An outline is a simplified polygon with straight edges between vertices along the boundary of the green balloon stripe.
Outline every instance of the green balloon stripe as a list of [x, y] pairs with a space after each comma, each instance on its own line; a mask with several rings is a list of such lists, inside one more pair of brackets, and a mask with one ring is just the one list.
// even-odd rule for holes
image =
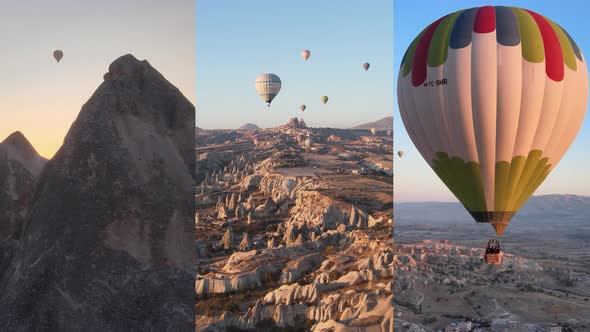
[[511, 7], [516, 17], [520, 32], [522, 47], [522, 56], [528, 61], [535, 63], [541, 63], [544, 59], [544, 45], [541, 33], [536, 22], [532, 16], [524, 10], [519, 8]]
[[564, 61], [567, 67], [574, 71], [577, 69], [576, 58], [573, 46], [565, 33], [562, 28], [552, 21], [546, 17], [544, 17], [554, 30], [555, 31], [561, 46]]
[[512, 158], [511, 162], [505, 161], [496, 162], [495, 190], [494, 197], [494, 207], [487, 207], [483, 187], [483, 183], [479, 164], [473, 161], [467, 162], [458, 157], [450, 157], [446, 152], [437, 152], [432, 163], [435, 172], [465, 207], [468, 211], [477, 213], [490, 212], [498, 213], [504, 211], [518, 211], [526, 201], [540, 185], [550, 172], [551, 166], [548, 162], [548, 158], [542, 158], [542, 150], [533, 150], [526, 156], [517, 156]]
[[450, 38], [451, 32], [457, 18], [464, 10], [462, 10], [449, 15], [445, 18], [439, 25], [435, 31], [428, 50], [428, 65], [431, 67], [436, 67], [444, 64], [447, 58]]
[[411, 71], [414, 58], [414, 56], [418, 43], [421, 39], [424, 33], [428, 28], [427, 26], [413, 41], [407, 51], [406, 55], [404, 56], [405, 60], [403, 64], [403, 73], [402, 73], [404, 77], [408, 75]]

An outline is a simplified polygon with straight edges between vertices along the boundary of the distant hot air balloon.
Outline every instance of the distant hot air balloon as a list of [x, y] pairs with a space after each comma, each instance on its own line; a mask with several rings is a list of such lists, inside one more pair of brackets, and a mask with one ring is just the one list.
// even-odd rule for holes
[[311, 138], [307, 138], [304, 142], [304, 143], [306, 147], [311, 148], [313, 144], [313, 140], [312, 142]]
[[370, 130], [373, 135], [376, 135], [377, 131], [375, 128], [371, 128]]
[[392, 131], [390, 130], [387, 131], [387, 136], [391, 136], [392, 135]]
[[397, 153], [400, 158], [403, 157], [404, 153], [404, 152], [400, 150], [400, 151], [397, 152]]
[[256, 79], [256, 89], [258, 93], [269, 106], [280, 90], [282, 84], [280, 79], [277, 75], [269, 73], [259, 75]]
[[254, 137], [253, 140], [254, 145], [257, 146], [258, 146], [260, 142], [258, 138], [256, 137]]
[[397, 91], [400, 114], [405, 127], [415, 146], [426, 161], [477, 222], [490, 223], [500, 236], [514, 215], [541, 184], [562, 158], [575, 138], [585, 116], [588, 98], [588, 73], [582, 53], [570, 35], [561, 27], [546, 17], [526, 9], [487, 6], [462, 10], [445, 16], [431, 24], [416, 37], [404, 55], [398, 77]]
[[326, 96], [322, 96], [321, 98], [321, 102], [324, 104], [326, 104], [328, 101], [328, 97]]
[[58, 63], [60, 62], [60, 61], [63, 57], [63, 52], [60, 50], [56, 50], [53, 52], [53, 56]]
[[301, 52], [301, 56], [305, 59], [303, 60], [307, 61], [311, 54], [312, 53], [308, 50], [304, 50]]
[[369, 69], [370, 65], [369, 63], [364, 63], [363, 65], [363, 69], [366, 71]]
[[305, 111], [306, 107], [306, 105], [300, 105], [299, 109], [303, 112]]

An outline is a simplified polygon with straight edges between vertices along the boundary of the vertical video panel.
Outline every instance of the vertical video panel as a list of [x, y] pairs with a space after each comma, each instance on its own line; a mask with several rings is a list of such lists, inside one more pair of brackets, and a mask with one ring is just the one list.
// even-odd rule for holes
[[6, 46], [1, 54], [0, 105], [0, 313], [0, 326], [3, 331], [189, 331], [194, 328], [194, 150], [195, 94], [194, 1], [42, 1], [38, 0], [1, 6], [0, 35]]
[[306, 0], [294, 2], [259, 1], [197, 2], [197, 95], [199, 101], [196, 134], [196, 239], [197, 255], [195, 291], [197, 295], [196, 322], [198, 331], [239, 330], [260, 331], [393, 330], [392, 172], [393, 162], [392, 2], [386, 1], [333, 3]]
[[589, 46], [583, 10], [546, 3], [512, 2], [527, 9], [487, 5], [485, 1], [473, 1], [470, 8], [451, 2], [415, 3], [396, 1], [394, 26], [396, 88], [397, 93], [396, 148], [407, 152], [396, 166], [395, 216], [396, 268], [395, 278], [396, 328], [433, 331], [585, 331], [590, 327], [588, 241], [589, 237], [590, 179], [585, 165], [588, 154], [589, 123], [584, 119], [588, 98], [588, 71], [583, 55]]

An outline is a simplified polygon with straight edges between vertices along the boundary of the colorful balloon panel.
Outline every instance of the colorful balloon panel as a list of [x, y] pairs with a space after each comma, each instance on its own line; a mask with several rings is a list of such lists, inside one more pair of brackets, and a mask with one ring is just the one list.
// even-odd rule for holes
[[548, 18], [525, 9], [487, 6], [459, 11], [443, 17], [431, 24], [414, 39], [403, 57], [398, 78], [398, 102], [403, 123], [414, 144], [431, 167], [478, 222], [491, 222], [500, 236], [512, 217], [540, 185], [563, 156], [575, 138], [585, 115], [588, 97], [588, 83], [587, 70], [581, 51], [568, 33]]

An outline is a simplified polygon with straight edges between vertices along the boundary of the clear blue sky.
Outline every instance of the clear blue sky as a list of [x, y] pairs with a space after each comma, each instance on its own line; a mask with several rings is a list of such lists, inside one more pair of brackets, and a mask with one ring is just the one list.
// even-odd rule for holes
[[[590, 36], [588, 32], [588, 2], [580, 0], [576, 1], [555, 1], [551, 0], [539, 1], [475, 1], [471, 0], [435, 1], [404, 1], [396, 0], [394, 6], [394, 79], [397, 80], [398, 71], [404, 52], [418, 33], [430, 23], [447, 14], [461, 9], [486, 5], [505, 5], [526, 8], [545, 15], [562, 26], [576, 41], [586, 59], [590, 59]], [[399, 114], [396, 95], [394, 92], [394, 132], [396, 149], [401, 149], [406, 152], [403, 158], [395, 164], [395, 202], [414, 201], [457, 201], [429, 167], [414, 147], [405, 130]], [[559, 193], [566, 194], [590, 195], [590, 172], [587, 167], [590, 163], [590, 120], [587, 113], [583, 126], [574, 142], [562, 160], [541, 186], [537, 190], [534, 195]], [[394, 81], [395, 90], [398, 86]]]
[[[209, 129], [218, 128], [236, 128], [247, 122], [267, 127], [285, 124], [293, 116], [303, 117], [309, 126], [347, 127], [391, 116], [393, 107], [393, 29], [393, 4], [391, 0], [360, 1], [335, 1], [301, 0], [294, 1], [260, 0], [253, 1], [237, 0], [198, 0], [196, 6], [197, 126]], [[266, 72], [277, 74], [283, 82], [282, 90], [269, 108], [255, 92], [255, 77]], [[307, 48], [313, 53], [306, 63], [299, 54]], [[322, 95], [329, 95], [330, 101], [325, 106], [319, 101]], [[363, 62], [371, 62], [371, 67], [367, 73], [362, 68]], [[305, 104], [308, 108], [303, 115], [298, 110], [299, 104]]]

